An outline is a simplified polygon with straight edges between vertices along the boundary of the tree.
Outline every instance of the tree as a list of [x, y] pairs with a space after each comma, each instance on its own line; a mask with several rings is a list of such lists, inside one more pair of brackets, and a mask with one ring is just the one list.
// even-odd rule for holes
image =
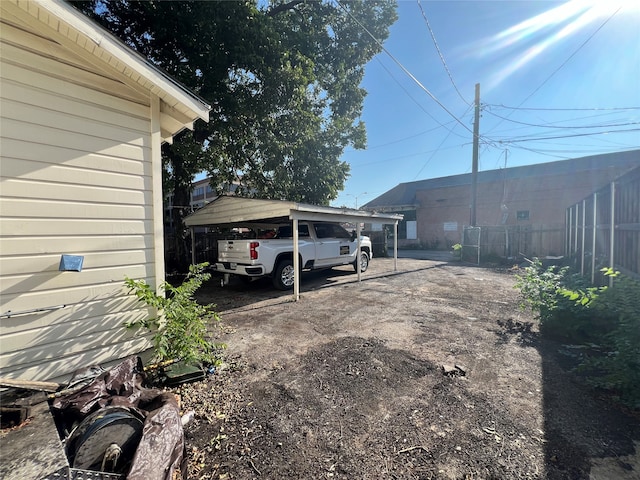
[[[191, 184], [197, 172], [206, 171], [211, 178], [211, 186], [220, 193], [234, 183], [239, 195], [292, 200], [316, 204], [327, 204], [337, 196], [349, 174], [349, 166], [339, 158], [346, 147], [363, 148], [366, 143], [365, 127], [360, 118], [366, 93], [360, 86], [366, 64], [381, 48], [374, 38], [381, 42], [387, 38], [390, 26], [396, 19], [396, 4], [390, 0], [354, 0], [341, 4], [334, 0], [252, 1], [170, 1], [93, 0], [74, 3], [124, 41], [213, 105], [210, 123], [196, 122], [194, 131], [181, 133], [172, 144], [163, 149], [165, 185], [174, 195], [174, 205], [187, 205]], [[182, 212], [179, 208], [174, 211], [174, 225], [182, 225]], [[179, 251], [185, 251], [184, 238], [178, 238]]]

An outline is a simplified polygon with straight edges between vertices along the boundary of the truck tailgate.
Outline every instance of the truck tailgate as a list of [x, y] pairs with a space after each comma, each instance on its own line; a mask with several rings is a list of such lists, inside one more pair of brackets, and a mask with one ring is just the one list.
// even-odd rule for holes
[[251, 261], [250, 252], [250, 241], [246, 240], [227, 240], [227, 241], [218, 241], [218, 260], [222, 262], [237, 262], [248, 263]]

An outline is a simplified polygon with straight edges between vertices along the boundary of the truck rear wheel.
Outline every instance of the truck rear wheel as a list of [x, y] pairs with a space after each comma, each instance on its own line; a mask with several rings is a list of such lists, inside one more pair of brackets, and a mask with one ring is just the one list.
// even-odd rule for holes
[[294, 285], [295, 277], [295, 273], [293, 265], [293, 261], [290, 259], [285, 259], [278, 263], [274, 272], [273, 279], [273, 284], [277, 289], [282, 290], [289, 290], [293, 289]]
[[[369, 262], [369, 256], [366, 252], [362, 251], [359, 256], [360, 258], [360, 265], [361, 273], [365, 273], [368, 268]], [[352, 265], [353, 265], [354, 269], [357, 273], [358, 267], [356, 262], [354, 261]]]

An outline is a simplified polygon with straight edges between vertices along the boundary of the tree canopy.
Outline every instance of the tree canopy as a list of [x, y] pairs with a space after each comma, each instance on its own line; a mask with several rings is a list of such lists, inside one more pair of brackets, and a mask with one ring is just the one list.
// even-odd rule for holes
[[380, 49], [379, 43], [388, 37], [390, 25], [396, 20], [396, 3], [391, 0], [350, 0], [341, 4], [335, 0], [140, 1], [126, 0], [91, 0], [71, 2], [213, 106], [209, 123], [197, 121], [193, 132], [186, 131], [163, 149], [166, 188], [175, 195], [174, 205], [188, 205], [191, 183], [198, 172], [204, 171], [210, 176], [212, 188], [221, 194], [233, 184], [237, 194], [326, 205], [337, 196], [349, 174], [349, 165], [339, 159], [346, 147], [364, 148], [366, 141], [365, 127], [360, 118], [366, 93], [361, 86], [365, 65]]
[[[211, 175], [214, 189], [233, 182], [240, 185], [239, 193], [324, 204], [336, 197], [349, 173], [349, 166], [338, 159], [347, 145], [362, 149], [366, 140], [364, 124], [359, 120], [366, 92], [360, 87], [366, 63], [381, 49], [355, 18], [380, 42], [387, 38], [389, 26], [396, 20], [395, 2], [363, 0], [345, 2], [296, 0], [287, 2], [217, 1], [161, 1], [93, 0], [76, 4], [131, 46], [214, 106], [209, 124], [198, 122], [194, 134], [188, 133], [165, 152], [168, 157], [172, 149], [183, 163], [188, 156], [187, 172], [192, 175], [203, 169]], [[173, 162], [168, 162], [171, 177]]]

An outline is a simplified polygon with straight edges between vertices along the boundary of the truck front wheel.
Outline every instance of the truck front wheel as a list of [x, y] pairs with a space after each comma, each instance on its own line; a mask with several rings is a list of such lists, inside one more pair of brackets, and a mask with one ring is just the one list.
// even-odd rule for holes
[[290, 259], [285, 259], [278, 263], [274, 272], [273, 279], [273, 284], [277, 289], [282, 290], [289, 290], [293, 289], [294, 285], [295, 277], [295, 273], [293, 265], [293, 261]]
[[[368, 268], [369, 262], [369, 256], [366, 252], [362, 251], [361, 251], [359, 256], [360, 258], [360, 265], [361, 273], [365, 273]], [[356, 262], [354, 261], [352, 265], [353, 265], [354, 269], [357, 273], [358, 267]]]

